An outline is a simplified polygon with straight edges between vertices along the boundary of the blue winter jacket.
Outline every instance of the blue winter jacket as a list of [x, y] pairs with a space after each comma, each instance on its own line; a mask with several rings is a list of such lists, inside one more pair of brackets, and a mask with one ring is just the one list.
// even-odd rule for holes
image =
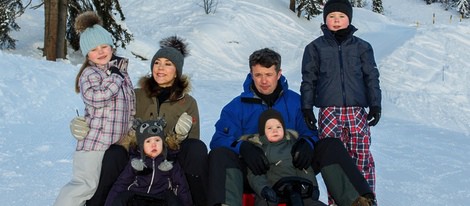
[[[221, 147], [229, 148], [236, 153], [239, 154], [240, 145], [238, 141], [241, 136], [249, 134], [258, 134], [258, 122], [260, 114], [265, 110], [268, 109], [268, 105], [257, 96], [251, 88], [253, 84], [251, 73], [249, 73], [244, 83], [244, 91], [230, 102], [222, 109], [220, 117], [215, 126], [215, 132], [210, 143], [210, 148], [213, 149]], [[272, 108], [280, 112], [284, 120], [286, 129], [291, 129], [296, 131], [299, 133], [299, 137], [311, 137], [316, 141], [318, 140], [317, 131], [313, 131], [308, 128], [304, 120], [300, 105], [300, 94], [288, 89], [288, 84], [286, 78], [282, 74], [279, 83], [282, 87], [282, 90], [279, 97], [274, 104]]]
[[316, 39], [306, 46], [304, 51], [302, 63], [302, 81], [300, 90], [302, 98], [302, 109], [310, 109], [314, 106], [319, 107], [328, 107], [333, 106], [344, 107], [355, 106], [362, 107], [381, 106], [381, 91], [379, 85], [379, 72], [374, 57], [372, 46], [364, 40], [353, 35], [357, 30], [354, 26], [350, 25], [351, 31], [347, 38], [339, 44], [330, 30], [325, 25], [321, 25], [324, 35]]

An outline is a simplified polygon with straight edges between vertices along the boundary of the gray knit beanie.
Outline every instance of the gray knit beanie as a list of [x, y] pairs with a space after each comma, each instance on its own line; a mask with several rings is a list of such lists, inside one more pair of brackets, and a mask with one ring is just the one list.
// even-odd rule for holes
[[114, 44], [113, 42], [112, 35], [105, 29], [101, 25], [101, 19], [96, 13], [91, 11], [88, 11], [83, 13], [78, 16], [75, 21], [75, 30], [80, 33], [80, 40], [79, 40], [81, 52], [85, 56], [94, 48], [100, 45], [105, 44], [110, 45], [112, 48]]
[[326, 22], [326, 18], [329, 13], [336, 12], [341, 12], [347, 15], [351, 24], [352, 20], [352, 16], [353, 12], [352, 6], [349, 0], [328, 0], [325, 4], [323, 10], [323, 16], [324, 22]]
[[187, 44], [185, 43], [184, 39], [180, 38], [177, 36], [171, 36], [166, 38], [165, 38], [160, 41], [160, 48], [153, 57], [150, 65], [150, 69], [151, 73], [152, 73], [155, 62], [158, 58], [165, 58], [169, 60], [175, 65], [178, 77], [181, 77], [183, 71], [184, 59], [185, 57], [189, 55], [189, 52], [187, 48]]

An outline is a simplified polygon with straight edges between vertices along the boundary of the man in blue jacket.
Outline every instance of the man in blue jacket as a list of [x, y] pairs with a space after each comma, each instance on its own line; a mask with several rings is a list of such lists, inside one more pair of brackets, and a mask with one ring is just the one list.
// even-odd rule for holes
[[[301, 109], [300, 95], [289, 89], [286, 78], [282, 75], [281, 66], [281, 57], [276, 51], [266, 48], [256, 51], [250, 55], [249, 60], [250, 71], [244, 83], [244, 91], [230, 102], [222, 109], [220, 118], [215, 125], [215, 132], [210, 143], [209, 164], [209, 205], [242, 205], [242, 198], [243, 192], [252, 192], [246, 179], [246, 171], [247, 167], [256, 175], [265, 174], [269, 167], [266, 157], [262, 150], [250, 142], [239, 140], [242, 135], [256, 134], [258, 130], [258, 120], [261, 113], [268, 109], [274, 109], [280, 112], [285, 122], [286, 129], [291, 129], [298, 132], [300, 138], [294, 145], [291, 151], [294, 166], [299, 169], [303, 169], [313, 166], [316, 173], [322, 172], [323, 177], [331, 172], [324, 170], [328, 166], [336, 166], [327, 168], [331, 171], [335, 171], [329, 177], [336, 180], [339, 175], [349, 180], [348, 184], [341, 183], [337, 190], [330, 190], [331, 194], [337, 192], [338, 196], [347, 197], [353, 201], [360, 196], [372, 193], [365, 180], [352, 162], [344, 147], [340, 141], [336, 142], [333, 138], [323, 143], [318, 142], [317, 131], [309, 129], [306, 124]], [[338, 155], [322, 155], [329, 152], [333, 152]], [[341, 172], [344, 170], [354, 170], [351, 172]], [[318, 194], [311, 198], [318, 198]], [[319, 205], [325, 205], [319, 201]], [[345, 168], [341, 170], [340, 165]], [[271, 193], [266, 195], [276, 195]]]

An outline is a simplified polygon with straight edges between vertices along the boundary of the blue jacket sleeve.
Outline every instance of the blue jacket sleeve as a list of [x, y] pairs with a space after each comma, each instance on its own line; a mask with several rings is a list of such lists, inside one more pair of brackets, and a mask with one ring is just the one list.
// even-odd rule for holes
[[213, 149], [223, 147], [230, 149], [239, 155], [240, 144], [241, 143], [237, 142], [243, 131], [241, 124], [242, 124], [242, 116], [240, 113], [240, 99], [241, 98], [237, 97], [228, 104], [222, 109], [221, 114], [219, 119], [215, 125], [215, 132], [210, 143], [210, 148]]

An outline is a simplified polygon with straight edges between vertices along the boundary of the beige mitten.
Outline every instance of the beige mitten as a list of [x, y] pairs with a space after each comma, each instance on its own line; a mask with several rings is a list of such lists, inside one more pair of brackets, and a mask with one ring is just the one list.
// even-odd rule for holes
[[83, 116], [78, 116], [73, 119], [70, 124], [70, 129], [72, 134], [76, 139], [80, 141], [84, 139], [87, 135], [90, 129]]
[[190, 130], [192, 126], [192, 117], [185, 112], [179, 117], [174, 129], [176, 134], [177, 134], [177, 138], [180, 142], [184, 140], [187, 137]]

